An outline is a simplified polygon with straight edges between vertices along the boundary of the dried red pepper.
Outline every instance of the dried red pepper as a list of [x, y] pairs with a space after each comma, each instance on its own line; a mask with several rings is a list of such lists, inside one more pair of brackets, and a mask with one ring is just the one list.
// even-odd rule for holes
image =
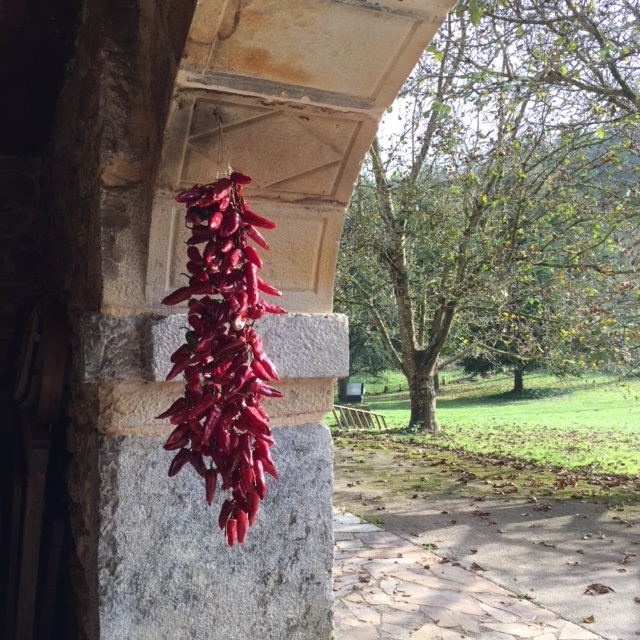
[[169, 468], [169, 476], [175, 475], [188, 463], [204, 478], [206, 501], [212, 504], [219, 478], [221, 489], [232, 493], [224, 502], [219, 515], [219, 527], [224, 530], [228, 545], [244, 544], [247, 528], [254, 524], [260, 502], [266, 495], [265, 472], [277, 480], [278, 476], [270, 451], [274, 441], [267, 416], [261, 404], [264, 397], [281, 397], [282, 393], [267, 383], [279, 380], [275, 368], [263, 350], [261, 340], [251, 325], [266, 313], [286, 313], [283, 309], [262, 299], [261, 293], [278, 296], [282, 293], [258, 277], [257, 270], [263, 266], [257, 249], [248, 244], [249, 239], [266, 250], [269, 246], [256, 228], [273, 229], [275, 224], [251, 211], [242, 193], [243, 185], [250, 184], [251, 178], [234, 171], [230, 176], [206, 185], [197, 185], [180, 193], [175, 200], [186, 205], [186, 221], [191, 230], [187, 251], [189, 283], [164, 298], [163, 305], [174, 305], [188, 300], [190, 329], [186, 334], [186, 341], [170, 358], [173, 365], [167, 380], [182, 374], [186, 380], [184, 395], [157, 418], [168, 419], [175, 428], [164, 446], [165, 450], [178, 451]]

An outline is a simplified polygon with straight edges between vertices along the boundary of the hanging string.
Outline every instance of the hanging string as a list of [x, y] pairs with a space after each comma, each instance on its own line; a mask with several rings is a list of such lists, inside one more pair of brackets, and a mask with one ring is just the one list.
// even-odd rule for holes
[[218, 134], [219, 142], [217, 151], [218, 153], [216, 172], [216, 179], [220, 179], [221, 177], [231, 175], [232, 169], [226, 150], [226, 144], [223, 129], [223, 120], [219, 111], [216, 107], [212, 107], [212, 113], [218, 126]]

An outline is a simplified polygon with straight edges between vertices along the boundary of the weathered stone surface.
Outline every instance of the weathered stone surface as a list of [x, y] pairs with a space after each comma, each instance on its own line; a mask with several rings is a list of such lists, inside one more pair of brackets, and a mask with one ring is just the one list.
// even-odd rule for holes
[[[96, 316], [87, 317], [82, 328], [82, 341], [84, 372], [84, 380], [88, 382], [102, 379], [163, 381], [171, 367], [170, 356], [183, 343], [187, 319], [185, 315], [159, 316]], [[255, 325], [263, 339], [265, 350], [273, 361], [282, 380], [313, 378], [332, 378], [348, 376], [348, 328], [346, 316], [335, 314], [290, 314], [283, 316], [265, 317]]]
[[100, 640], [189, 640], [324, 640], [332, 637], [332, 598], [331, 579], [332, 557], [332, 446], [328, 430], [321, 425], [276, 429], [277, 443], [273, 450], [281, 479], [279, 483], [269, 482], [269, 493], [243, 548], [228, 548], [215, 522], [223, 495], [218, 495], [212, 508], [206, 505], [202, 480], [187, 467], [176, 478], [168, 478], [166, 473], [172, 454], [162, 451], [160, 438], [99, 436], [98, 441], [100, 483], [98, 560]]
[[148, 320], [142, 316], [129, 316], [119, 317], [96, 314], [87, 316], [82, 323], [81, 332], [82, 363], [84, 367], [84, 380], [88, 382], [103, 379], [127, 380], [134, 379], [143, 379], [147, 377], [147, 351], [148, 347], [147, 332]]
[[199, 4], [186, 48], [183, 66], [204, 74], [221, 73], [317, 89], [329, 93], [368, 98], [373, 101], [393, 99], [399, 88], [407, 58], [413, 63], [412, 44], [430, 39], [446, 14], [450, 3], [440, 2], [412, 2], [405, 11], [404, 3], [388, 2], [316, 2], [257, 0], [247, 5], [230, 5], [222, 0], [207, 0]]
[[[346, 316], [335, 314], [289, 314], [284, 316], [272, 316], [266, 317], [256, 323], [256, 329], [263, 339], [265, 351], [273, 361], [282, 380], [291, 379], [341, 377], [348, 375], [348, 328]], [[163, 380], [168, 370], [169, 356], [184, 340], [184, 328], [186, 324], [186, 316], [174, 315], [155, 322], [151, 329], [153, 352], [151, 366], [153, 380]]]
[[[275, 301], [291, 312], [328, 312], [332, 309], [335, 263], [345, 214], [344, 206], [327, 203], [312, 206], [298, 202], [291, 203], [255, 198], [250, 194], [252, 209], [276, 223], [277, 228], [264, 233], [270, 247], [269, 251], [260, 250], [264, 265], [260, 276], [284, 292], [284, 298]], [[185, 284], [186, 241], [190, 232], [184, 224], [184, 206], [176, 203], [173, 194], [162, 191], [155, 195], [149, 242], [149, 264], [146, 287], [146, 305], [164, 315], [167, 309], [160, 303], [167, 294]], [[211, 158], [201, 157], [201, 174], [192, 174], [192, 182], [207, 182], [211, 175]], [[253, 169], [245, 162], [239, 162], [236, 166], [242, 166], [258, 180], [262, 172], [253, 173]], [[207, 136], [198, 135], [199, 145]], [[173, 309], [187, 308], [185, 303]], [[274, 160], [273, 166], [282, 164]], [[206, 112], [211, 119], [211, 109]], [[242, 144], [240, 148], [245, 149], [248, 145]], [[340, 128], [336, 127], [339, 136]]]
[[[115, 435], [134, 435], [138, 434], [167, 436], [172, 430], [168, 420], [160, 421], [154, 418], [168, 408], [184, 391], [184, 382], [160, 383], [153, 383], [141, 381], [108, 381], [86, 386], [95, 388], [98, 403], [95, 427], [100, 433]], [[278, 383], [278, 387], [285, 393], [285, 398], [266, 399], [264, 406], [270, 418], [272, 426], [291, 426], [324, 421], [326, 414], [331, 411], [333, 404], [333, 379], [315, 379], [295, 380]]]

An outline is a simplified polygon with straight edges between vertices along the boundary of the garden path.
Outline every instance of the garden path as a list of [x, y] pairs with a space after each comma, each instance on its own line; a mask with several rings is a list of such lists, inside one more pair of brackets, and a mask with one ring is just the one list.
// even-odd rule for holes
[[441, 558], [425, 549], [350, 514], [335, 510], [334, 613], [336, 640], [455, 640], [478, 638], [485, 640], [597, 640], [601, 637], [475, 574]]

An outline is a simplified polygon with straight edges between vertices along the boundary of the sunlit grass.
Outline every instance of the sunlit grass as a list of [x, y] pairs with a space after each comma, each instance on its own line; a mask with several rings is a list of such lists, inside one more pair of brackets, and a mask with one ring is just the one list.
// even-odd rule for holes
[[640, 380], [621, 383], [611, 376], [593, 374], [579, 378], [560, 379], [542, 373], [525, 375], [525, 394], [519, 395], [511, 393], [512, 379], [507, 376], [498, 376], [471, 382], [458, 375], [444, 376], [447, 381], [439, 394], [437, 415], [443, 431], [437, 436], [399, 433], [409, 424], [409, 400], [406, 392], [376, 397], [369, 395], [364, 399], [371, 409], [385, 415], [388, 425], [395, 431], [394, 439], [417, 438], [440, 447], [490, 455], [511, 456], [525, 461], [571, 469], [587, 468], [597, 472], [630, 475], [640, 475]]

